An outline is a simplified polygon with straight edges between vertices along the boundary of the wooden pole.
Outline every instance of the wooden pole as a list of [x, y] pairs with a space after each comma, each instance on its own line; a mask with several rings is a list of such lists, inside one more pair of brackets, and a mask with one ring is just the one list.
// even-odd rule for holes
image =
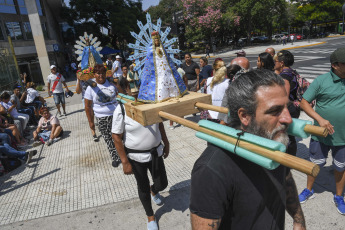
[[[311, 176], [316, 177], [320, 170], [319, 166], [313, 163], [303, 159], [293, 156], [289, 154], [278, 151], [270, 150], [253, 144], [242, 140], [238, 141], [238, 146], [245, 149], [270, 159], [290, 168], [297, 170]], [[196, 123], [174, 115], [161, 111], [160, 111], [158, 115], [166, 119], [171, 120], [178, 123], [190, 128], [213, 136], [217, 138], [225, 141], [234, 145], [236, 145], [237, 139], [217, 132], [212, 130], [201, 127]]]
[[[328, 131], [326, 128], [318, 126], [310, 125], [306, 124], [308, 125], [305, 125], [304, 131], [313, 135], [315, 135], [325, 137], [328, 135]], [[194, 104], [196, 105], [195, 106], [201, 109], [207, 110], [211, 110], [222, 113], [228, 114], [228, 109], [224, 107], [216, 106], [208, 104], [198, 102]]]

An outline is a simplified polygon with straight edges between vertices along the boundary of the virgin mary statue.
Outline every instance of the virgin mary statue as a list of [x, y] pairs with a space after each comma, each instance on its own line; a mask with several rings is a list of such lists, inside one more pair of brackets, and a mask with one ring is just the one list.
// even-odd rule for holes
[[161, 102], [167, 100], [171, 98], [176, 98], [181, 97], [187, 93], [186, 87], [181, 77], [177, 71], [172, 60], [170, 59], [161, 43], [158, 31], [157, 33], [155, 30], [151, 35], [152, 41], [148, 47], [146, 59], [141, 78], [141, 84], [138, 97], [139, 101], [147, 103], [154, 103]]

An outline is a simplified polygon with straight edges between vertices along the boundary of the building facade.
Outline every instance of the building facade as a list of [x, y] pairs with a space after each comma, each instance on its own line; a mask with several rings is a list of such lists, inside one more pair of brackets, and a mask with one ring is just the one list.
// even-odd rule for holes
[[[41, 47], [36, 47], [30, 23], [30, 18], [28, 14], [28, 10], [25, 4], [25, 0], [0, 0], [0, 57], [2, 52], [12, 53], [8, 36], [12, 41], [12, 42], [20, 73], [26, 72], [32, 81], [38, 83], [44, 83], [44, 79], [48, 76], [42, 76], [42, 72], [37, 51]], [[61, 72], [65, 65], [65, 57], [63, 39], [60, 27], [61, 20], [59, 15], [62, 7], [64, 5], [63, 0], [33, 0], [36, 4], [45, 43], [40, 45], [45, 45], [48, 55], [50, 65], [54, 64], [61, 68]], [[6, 76], [4, 72], [5, 67], [1, 67], [5, 62], [0, 62], [0, 82], [12, 80], [13, 76]]]

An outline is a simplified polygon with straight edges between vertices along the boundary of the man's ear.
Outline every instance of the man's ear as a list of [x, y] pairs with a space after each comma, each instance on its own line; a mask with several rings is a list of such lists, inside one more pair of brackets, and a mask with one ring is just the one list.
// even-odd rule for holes
[[250, 124], [251, 118], [251, 117], [244, 108], [240, 108], [238, 111], [238, 115], [241, 122], [242, 126], [246, 127]]

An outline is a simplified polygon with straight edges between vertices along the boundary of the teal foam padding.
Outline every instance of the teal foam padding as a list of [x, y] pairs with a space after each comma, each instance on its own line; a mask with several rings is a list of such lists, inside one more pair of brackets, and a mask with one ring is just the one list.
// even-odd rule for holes
[[[248, 133], [243, 133], [245, 134], [240, 137], [240, 139], [268, 149], [284, 152], [286, 151], [286, 146], [279, 142], [261, 137]], [[199, 126], [219, 132], [237, 139], [238, 138], [237, 133], [238, 133], [242, 132], [233, 128], [216, 123], [206, 120], [201, 120], [198, 122]]]
[[[257, 154], [251, 152], [247, 150], [237, 146], [236, 149], [236, 155], [237, 155], [252, 162], [265, 168], [271, 170], [276, 169], [280, 164], [272, 160]], [[207, 141], [219, 147], [234, 153], [234, 149], [235, 147], [234, 145], [207, 134], [201, 132], [197, 132], [196, 135], [197, 137]]]
[[304, 120], [293, 118], [292, 117], [293, 122], [289, 125], [287, 132], [289, 135], [296, 136], [302, 138], [306, 138], [311, 135], [310, 134], [305, 132], [304, 129], [305, 125], [307, 124], [311, 125], [313, 123], [310, 121]]
[[135, 101], [135, 98], [131, 96], [120, 93], [119, 92], [119, 96], [130, 100]]
[[126, 104], [128, 102], [124, 100], [119, 98], [117, 98], [115, 99], [123, 104]]

